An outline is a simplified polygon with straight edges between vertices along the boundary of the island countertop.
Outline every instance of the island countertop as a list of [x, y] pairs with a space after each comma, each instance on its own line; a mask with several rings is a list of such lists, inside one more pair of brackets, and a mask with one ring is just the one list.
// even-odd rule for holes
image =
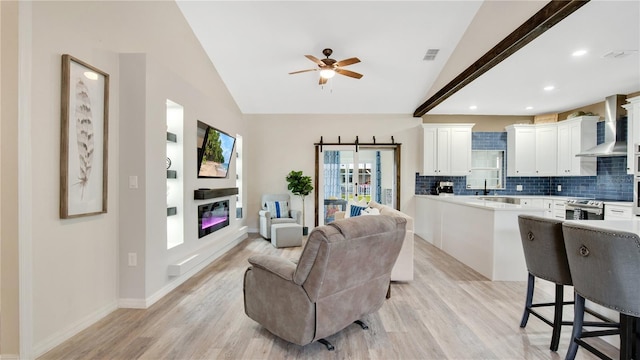
[[530, 204], [516, 204], [500, 202], [492, 200], [485, 200], [482, 198], [503, 198], [526, 199], [539, 199], [562, 200], [573, 199], [574, 197], [551, 196], [529, 195], [515, 196], [517, 195], [498, 195], [476, 196], [457, 195], [451, 196], [425, 195], [414, 195], [418, 198], [425, 198], [433, 200], [463, 205], [497, 211], [512, 211], [516, 210], [520, 211], [524, 210], [528, 211], [533, 210], [544, 210], [542, 204], [538, 206]]

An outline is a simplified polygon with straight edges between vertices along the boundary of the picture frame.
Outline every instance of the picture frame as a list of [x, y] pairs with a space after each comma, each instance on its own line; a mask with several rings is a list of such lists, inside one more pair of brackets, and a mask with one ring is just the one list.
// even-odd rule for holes
[[60, 172], [60, 218], [64, 219], [95, 215], [107, 212], [108, 142], [109, 74], [68, 54], [63, 54], [62, 60], [61, 103]]

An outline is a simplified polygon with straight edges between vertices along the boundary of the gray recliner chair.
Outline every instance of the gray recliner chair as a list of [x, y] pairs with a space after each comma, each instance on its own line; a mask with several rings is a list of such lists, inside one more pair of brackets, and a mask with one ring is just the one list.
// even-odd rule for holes
[[[292, 223], [302, 224], [302, 220], [301, 211], [290, 209], [290, 196], [287, 194], [264, 194], [261, 198], [261, 209], [259, 212], [259, 231], [261, 236], [266, 239], [271, 239], [271, 225], [275, 224]], [[278, 218], [267, 209], [267, 202], [277, 202], [279, 201], [285, 201], [289, 206], [289, 217]]]
[[363, 317], [378, 310], [384, 303], [390, 281], [391, 270], [402, 247], [406, 229], [406, 219], [398, 217], [376, 216], [361, 216], [336, 221], [328, 225], [317, 227], [310, 234], [297, 264], [287, 259], [270, 255], [253, 256], [249, 260], [250, 266], [244, 275], [244, 299], [245, 313], [275, 335], [287, 341], [304, 346], [318, 340], [330, 350], [334, 347], [323, 338], [336, 333], [355, 322], [366, 328], [365, 324], [360, 321]]

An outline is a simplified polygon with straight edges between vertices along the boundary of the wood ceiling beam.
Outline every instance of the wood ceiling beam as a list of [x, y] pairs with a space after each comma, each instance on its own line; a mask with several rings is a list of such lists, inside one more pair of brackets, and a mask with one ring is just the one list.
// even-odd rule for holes
[[452, 95], [517, 51], [587, 3], [590, 0], [552, 0], [535, 14], [476, 61], [416, 109], [413, 116], [418, 117], [422, 116]]

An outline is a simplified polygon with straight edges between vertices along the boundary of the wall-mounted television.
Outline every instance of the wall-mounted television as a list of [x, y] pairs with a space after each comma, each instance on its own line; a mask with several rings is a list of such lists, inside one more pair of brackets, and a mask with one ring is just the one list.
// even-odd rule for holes
[[198, 149], [197, 166], [198, 178], [227, 178], [230, 162], [231, 162], [235, 143], [235, 138], [228, 134], [198, 120], [197, 125], [197, 143]]

